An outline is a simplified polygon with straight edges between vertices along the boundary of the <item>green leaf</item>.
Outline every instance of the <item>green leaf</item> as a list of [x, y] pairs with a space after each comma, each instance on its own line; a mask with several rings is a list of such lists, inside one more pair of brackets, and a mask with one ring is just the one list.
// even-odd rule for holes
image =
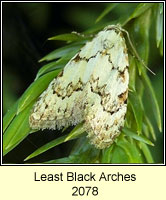
[[70, 155], [67, 157], [59, 159], [57, 159], [45, 162], [44, 163], [48, 164], [53, 163], [51, 164], [56, 163], [85, 163], [83, 164], [88, 163], [98, 163], [98, 159], [99, 153], [100, 151], [91, 147], [88, 145], [89, 148], [84, 149], [83, 147], [81, 152]]
[[10, 124], [16, 115], [18, 103], [18, 101], [15, 102], [15, 103], [8, 111], [5, 115], [3, 119], [3, 134], [7, 128]]
[[130, 92], [129, 95], [129, 99], [128, 97], [129, 102], [131, 105], [135, 118], [135, 119], [137, 123], [137, 130], [139, 134], [140, 134], [142, 130], [142, 126], [143, 112], [140, 98], [139, 97], [136, 92]]
[[75, 144], [71, 152], [69, 157], [72, 156], [73, 160], [74, 158], [73, 163], [99, 163], [100, 150], [95, 148], [94, 147], [94, 146], [89, 143], [89, 139], [86, 137], [82, 137], [78, 139]]
[[146, 138], [149, 138], [149, 134], [150, 135], [148, 126], [144, 123], [143, 124], [142, 131]]
[[18, 114], [23, 110], [33, 101], [48, 87], [48, 85], [53, 78], [55, 78], [61, 70], [62, 69], [57, 69], [59, 70], [56, 70], [52, 72], [50, 72], [44, 75], [31, 84], [29, 87], [24, 93], [21, 97], [18, 103], [17, 114]]
[[125, 122], [125, 126], [129, 128], [133, 128], [132, 129], [137, 131], [137, 126], [133, 111], [131, 107], [131, 105], [129, 102], [127, 105], [127, 110]]
[[138, 60], [140, 64], [147, 63], [149, 54], [149, 33], [151, 21], [151, 9], [149, 9], [149, 10], [139, 17], [140, 18], [135, 19], [134, 25], [129, 28], [130, 30], [130, 36], [134, 38], [133, 41], [135, 41], [135, 51], [133, 51], [134, 54]]
[[89, 141], [87, 137], [82, 137], [78, 138], [78, 139], [74, 145], [70, 153], [70, 155], [73, 155], [78, 154], [82, 152], [87, 150], [87, 149], [92, 147], [93, 146], [89, 144]]
[[[149, 32], [151, 20], [151, 9], [148, 10], [138, 18], [137, 17], [132, 25], [128, 25], [128, 29], [130, 33], [130, 37], [128, 37], [128, 39], [133, 55], [138, 59], [135, 59], [139, 72], [140, 76], [141, 74], [140, 65], [142, 65], [146, 68], [153, 73], [146, 65], [147, 64], [144, 64], [148, 62], [149, 50]], [[135, 41], [135, 45], [132, 43], [130, 38], [132, 38], [132, 41]]]
[[[94, 163], [98, 162], [98, 158], [100, 151], [97, 149], [93, 149], [95, 148], [91, 145], [87, 143], [87, 139], [84, 138], [86, 137], [84, 137], [80, 138], [80, 140], [81, 142], [77, 149], [77, 151], [73, 151], [68, 157], [52, 160], [44, 162], [45, 163], [49, 164], [50, 163]], [[82, 146], [81, 148], [79, 147]], [[27, 161], [27, 158], [26, 159]]]
[[57, 61], [51, 62], [43, 66], [38, 72], [35, 79], [36, 80], [43, 75], [51, 71], [57, 70], [58, 69], [62, 69], [67, 62], [69, 60], [64, 60], [60, 61], [60, 59]]
[[163, 3], [159, 3], [160, 14], [163, 14], [163, 6], [164, 4]]
[[10, 125], [5, 132], [3, 138], [3, 155], [5, 155], [20, 143], [29, 133], [31, 129], [30, 130], [29, 121], [29, 115], [32, 108], [32, 106], [34, 102], [30, 102], [32, 103], [25, 109], [16, 116]]
[[129, 159], [125, 151], [121, 147], [117, 146], [116, 146], [113, 151], [112, 154], [111, 163], [128, 163], [129, 161]]
[[135, 143], [133, 141], [133, 144], [132, 144], [123, 138], [124, 139], [119, 139], [117, 143], [117, 146], [121, 147], [125, 152], [127, 155], [129, 159], [129, 163], [142, 163], [142, 158], [140, 154], [140, 153], [136, 147]]
[[[143, 100], [142, 100], [144, 95], [145, 89], [143, 82], [140, 77], [141, 76], [137, 76], [136, 85], [136, 92], [139, 97], [141, 101], [142, 110], [144, 111]], [[140, 70], [141, 72], [141, 69]]]
[[60, 137], [54, 140], [53, 140], [50, 142], [42, 146], [35, 151], [23, 160], [26, 161], [39, 155], [56, 146], [63, 143], [66, 137], [66, 135], [61, 137]]
[[134, 11], [131, 7], [127, 14], [119, 19], [119, 23], [123, 26], [125, 25], [130, 21], [136, 18], [139, 18], [138, 20], [140, 20], [140, 18], [138, 17], [142, 17], [145, 12], [146, 15], [147, 10], [151, 8], [154, 4], [155, 3], [139, 3], [135, 9], [133, 5]]
[[45, 164], [50, 164], [65, 163], [76, 163], [74, 162], [79, 160], [79, 155], [75, 156], [77, 155], [73, 156], [71, 156], [58, 159], [47, 161], [42, 163]]
[[113, 150], [114, 146], [114, 145], [113, 143], [110, 147], [103, 150], [102, 149], [102, 154], [101, 163], [110, 163], [111, 161], [111, 154]]
[[64, 34], [59, 35], [51, 37], [52, 38], [48, 38], [48, 40], [59, 40], [71, 42], [83, 40], [87, 39], [90, 37], [88, 35], [84, 35], [79, 33], [73, 32], [72, 33]]
[[129, 86], [130, 90], [135, 91], [136, 91], [135, 87], [136, 83], [136, 65], [135, 60], [129, 53], [129, 58], [130, 64], [129, 71], [130, 77], [129, 82]]
[[64, 57], [68, 57], [72, 55], [74, 56], [80, 49], [83, 45], [84, 44], [86, 43], [84, 42], [80, 43], [82, 42], [78, 43], [77, 43], [65, 46], [66, 47], [62, 47], [53, 51], [52, 52], [45, 56], [40, 60], [38, 61], [40, 62], [45, 61], [49, 61], [59, 58]]
[[154, 146], [154, 144], [148, 139], [144, 136], [143, 135], [139, 135], [135, 133], [131, 130], [125, 127], [122, 129], [122, 131], [123, 133], [128, 136], [138, 141], [140, 141], [144, 143], [148, 144], [152, 146]]
[[79, 137], [83, 132], [84, 134], [85, 130], [82, 123], [81, 123], [76, 126], [75, 127], [68, 135], [65, 139], [65, 142], [77, 137]]
[[159, 48], [160, 51], [160, 55], [163, 56], [163, 37], [162, 37]]
[[152, 109], [154, 113], [154, 115], [156, 119], [160, 133], [162, 130], [161, 121], [161, 117], [159, 107], [155, 93], [150, 81], [150, 80], [146, 73], [144, 68], [142, 66], [142, 76], [141, 76], [144, 82], [144, 83], [147, 87], [147, 91], [150, 97], [149, 100], [151, 101], [152, 105]]
[[148, 127], [154, 141], [156, 141], [156, 137], [154, 129], [152, 124], [150, 120], [146, 115], [145, 117], [145, 121]]
[[161, 41], [163, 36], [163, 13], [161, 11], [160, 5], [158, 5], [157, 13], [156, 26], [156, 37], [157, 47], [159, 47]]
[[109, 6], [106, 7], [104, 11], [100, 14], [98, 18], [97, 18], [95, 23], [99, 22], [100, 20], [101, 22], [101, 18], [102, 19], [112, 10], [118, 5], [120, 4], [118, 3], [110, 3]]
[[115, 21], [114, 21], [103, 23], [105, 22], [97, 24], [96, 24], [91, 27], [82, 33], [87, 34], [95, 34], [104, 28], [109, 25], [116, 24], [117, 24], [117, 20]]
[[139, 146], [143, 153], [148, 163], [154, 163], [154, 161], [151, 154], [149, 149], [147, 145], [143, 143], [139, 142]]
[[68, 141], [71, 140], [75, 139], [81, 135], [84, 131], [82, 125], [83, 124], [80, 124], [76, 126], [69, 134], [58, 138], [42, 146], [35, 151], [27, 157], [24, 161], [26, 161], [41, 154], [54, 147], [58, 145]]
[[134, 18], [136, 18], [140, 16], [141, 15], [155, 4], [153, 3], [139, 3], [138, 5], [130, 17], [130, 20]]

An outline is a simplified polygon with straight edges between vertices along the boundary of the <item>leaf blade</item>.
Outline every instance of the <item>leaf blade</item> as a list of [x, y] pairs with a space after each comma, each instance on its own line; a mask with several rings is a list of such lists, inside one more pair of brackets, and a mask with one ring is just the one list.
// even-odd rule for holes
[[110, 163], [111, 159], [111, 152], [113, 151], [114, 145], [113, 143], [109, 148], [102, 150], [102, 154], [101, 163]]
[[76, 138], [84, 132], [84, 129], [82, 128], [82, 124], [78, 124], [70, 133], [71, 134], [63, 136], [51, 141], [44, 145], [39, 148], [23, 160], [26, 161], [39, 155], [56, 146], [63, 143]]
[[157, 12], [156, 27], [156, 38], [157, 48], [159, 48], [162, 38], [163, 34], [163, 12], [161, 12], [161, 8], [162, 10], [164, 9], [160, 7], [160, 3], [158, 6]]
[[38, 72], [37, 73], [35, 80], [35, 81], [40, 77], [47, 73], [58, 69], [62, 69], [66, 63], [65, 61], [61, 62], [60, 63], [60, 58], [58, 61], [54, 61], [47, 64], [40, 68]]
[[153, 106], [152, 107], [153, 113], [154, 111], [154, 116], [155, 116], [158, 127], [161, 133], [162, 129], [161, 120], [161, 116], [158, 102], [156, 96], [156, 95], [152, 86], [149, 78], [146, 74], [145, 70], [143, 68], [142, 70], [142, 76], [141, 76], [147, 88], [147, 91], [150, 97], [151, 97], [150, 100], [151, 101]]
[[10, 108], [12, 109], [9, 109], [7, 113], [5, 115], [3, 119], [3, 134], [5, 132], [7, 128], [10, 124], [14, 118], [16, 114], [17, 111], [18, 101], [14, 102], [16, 103]]
[[128, 99], [130, 104], [131, 104], [132, 109], [134, 114], [137, 125], [137, 130], [139, 134], [141, 133], [142, 129], [143, 112], [142, 108], [141, 101], [136, 92], [130, 92], [129, 95], [129, 99]]
[[51, 81], [52, 80], [56, 77], [61, 70], [62, 69], [58, 69], [52, 72], [50, 72], [44, 75], [31, 84], [29, 87], [24, 93], [20, 99], [18, 103], [17, 114], [18, 114], [23, 110], [34, 100], [46, 89], [48, 85]]
[[123, 138], [123, 140], [121, 139], [117, 141], [119, 142], [115, 143], [124, 150], [128, 156], [129, 160], [129, 163], [142, 163], [142, 159], [140, 153], [139, 153], [137, 148], [136, 147], [135, 143], [132, 144]]
[[150, 8], [155, 4], [153, 3], [139, 3], [138, 5], [132, 14], [130, 18], [130, 19], [137, 18], [138, 17]]
[[71, 32], [73, 33], [62, 34], [58, 35], [48, 38], [48, 40], [58, 40], [63, 41], [74, 42], [84, 40], [90, 38], [89, 35], [86, 35], [75, 32]]
[[145, 117], [145, 121], [148, 127], [152, 137], [154, 141], [156, 141], [156, 137], [154, 128], [150, 120], [146, 115]]
[[83, 45], [85, 43], [83, 42], [81, 43], [80, 43], [68, 45], [64, 47], [62, 47], [53, 51], [45, 56], [41, 59], [40, 58], [39, 62], [48, 61], [54, 60], [58, 58], [65, 57], [71, 54], [75, 55]]
[[32, 102], [29, 106], [20, 113], [17, 115], [8, 128], [5, 132], [3, 136], [3, 155], [5, 155], [15, 147], [29, 134], [31, 129], [30, 130], [29, 121], [29, 114], [31, 110], [32, 106], [34, 102]]
[[23, 160], [26, 161], [39, 155], [56, 146], [64, 142], [65, 137], [66, 139], [66, 134], [65, 136], [63, 136], [51, 141], [44, 145], [39, 148], [32, 153], [27, 157]]
[[111, 3], [110, 5], [105, 8], [103, 12], [99, 15], [95, 22], [96, 23], [100, 21], [110, 12], [112, 11], [110, 10], [112, 10], [120, 3]]
[[139, 142], [139, 146], [143, 153], [148, 163], [154, 163], [154, 161], [149, 149], [148, 148], [146, 144], [144, 143]]
[[140, 141], [144, 143], [148, 144], [152, 146], [154, 146], [154, 144], [148, 139], [144, 136], [143, 135], [139, 135], [135, 133], [131, 130], [125, 127], [122, 129], [122, 131], [123, 133], [128, 136], [138, 141]]

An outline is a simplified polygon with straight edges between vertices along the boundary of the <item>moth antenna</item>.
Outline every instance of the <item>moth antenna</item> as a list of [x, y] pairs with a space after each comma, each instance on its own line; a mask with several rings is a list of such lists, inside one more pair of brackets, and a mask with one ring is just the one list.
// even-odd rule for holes
[[140, 57], [137, 52], [130, 38], [129, 34], [126, 30], [121, 28], [122, 31], [126, 33], [128, 40], [133, 51], [138, 60], [142, 63], [144, 67], [154, 75], [156, 75], [151, 69], [147, 67], [147, 66], [144, 62]]

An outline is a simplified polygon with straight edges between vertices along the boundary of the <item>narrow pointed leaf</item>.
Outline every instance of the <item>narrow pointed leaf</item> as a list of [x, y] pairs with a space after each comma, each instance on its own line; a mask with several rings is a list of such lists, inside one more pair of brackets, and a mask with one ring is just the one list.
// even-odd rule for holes
[[115, 163], [113, 164], [118, 163], [128, 163], [129, 161], [129, 159], [125, 151], [121, 147], [117, 146], [116, 146], [113, 151], [112, 153], [111, 162], [111, 163]]
[[122, 139], [118, 141], [117, 144], [117, 145], [123, 149], [126, 153], [129, 159], [129, 163], [142, 163], [142, 159], [140, 153], [136, 147], [135, 143], [131, 144], [131, 143], [124, 139], [122, 141]]
[[122, 18], [120, 18], [118, 23], [119, 23], [123, 26], [125, 25], [130, 21], [135, 18], [141, 17], [145, 12], [146, 14], [145, 10], [146, 11], [151, 8], [154, 4], [152, 3], [147, 3], [149, 4], [145, 3], [139, 3], [136, 8], [133, 6], [132, 6], [126, 15], [121, 17]]
[[72, 154], [67, 157], [59, 159], [57, 159], [45, 162], [44, 163], [48, 164], [53, 163], [51, 164], [56, 163], [85, 163], [83, 164], [88, 163], [98, 163], [99, 150], [95, 149], [92, 147], [86, 149], [82, 149], [82, 151], [74, 154]]
[[161, 15], [163, 12], [163, 6], [164, 4], [163, 3], [159, 3], [160, 13]]
[[72, 42], [82, 40], [88, 39], [88, 35], [78, 34], [80, 33], [71, 32], [73, 33], [63, 34], [59, 35], [51, 37], [52, 38], [48, 38], [48, 40], [58, 40]]
[[135, 89], [136, 81], [136, 67], [135, 58], [134, 60], [133, 56], [129, 55], [130, 64], [129, 71], [130, 76], [129, 83], [129, 88], [133, 91], [137, 90]]
[[58, 49], [57, 49], [45, 56], [40, 60], [38, 61], [40, 62], [45, 61], [49, 61], [59, 58], [66, 56], [65, 57], [72, 53], [74, 55], [76, 54], [83, 45], [84, 44], [83, 42], [81, 43], [68, 45], [64, 47], [62, 47]]
[[125, 127], [122, 129], [122, 131], [123, 133], [128, 136], [138, 141], [140, 141], [144, 143], [148, 144], [152, 146], [154, 146], [154, 144], [148, 139], [144, 136], [143, 135], [139, 135], [135, 133], [131, 130]]
[[[66, 157], [58, 159], [47, 161], [42, 163], [45, 164], [51, 164], [64, 163], [74, 163], [73, 160], [74, 162], [74, 158], [73, 157], [75, 156], [68, 156], [70, 157]], [[79, 156], [76, 157], [78, 158]], [[75, 159], [76, 159], [76, 158], [75, 157]], [[78, 160], [78, 159], [77, 159], [77, 160]]]
[[159, 48], [160, 52], [160, 55], [163, 56], [163, 38], [162, 36]]
[[3, 155], [5, 155], [21, 142], [29, 133], [31, 129], [30, 130], [29, 121], [29, 115], [32, 108], [32, 106], [34, 102], [32, 102], [26, 109], [19, 113], [20, 114], [16, 116], [8, 128], [5, 132], [4, 136], [3, 137]]
[[91, 148], [91, 145], [90, 145], [87, 137], [82, 137], [78, 138], [78, 139], [75, 143], [70, 153], [70, 155], [77, 154], [87, 150], [89, 148]]
[[139, 144], [140, 148], [142, 151], [147, 161], [147, 163], [154, 163], [154, 161], [151, 154], [149, 149], [147, 145], [145, 143], [141, 143], [141, 141]]
[[85, 137], [82, 137], [78, 139], [74, 148], [74, 150], [72, 150], [69, 157], [73, 156], [71, 157], [75, 160], [73, 160], [73, 163], [97, 163], [99, 162], [100, 150], [95, 148], [94, 147], [94, 146], [89, 143], [89, 139]]
[[162, 131], [161, 120], [160, 110], [159, 107], [155, 93], [150, 81], [150, 80], [145, 71], [145, 69], [142, 69], [142, 78], [147, 88], [147, 91], [150, 97], [149, 100], [151, 101], [152, 105], [152, 109], [154, 113], [154, 115], [156, 119], [160, 132]]
[[138, 17], [144, 13], [147, 9], [151, 8], [154, 4], [155, 3], [139, 3], [137, 7], [134, 11], [130, 18], [131, 19]]
[[82, 124], [78, 124], [68, 135], [65, 139], [65, 142], [70, 140], [79, 136], [86, 131], [85, 130], [83, 127], [83, 124], [81, 123]]
[[159, 5], [158, 8], [157, 12], [156, 27], [156, 38], [157, 46], [158, 48], [162, 39], [163, 33], [163, 13], [159, 10], [161, 9]]
[[149, 134], [149, 129], [147, 125], [148, 124], [143, 123], [142, 132], [145, 136], [147, 138], [149, 138], [150, 132]]
[[102, 150], [102, 156], [101, 163], [110, 163], [111, 162], [111, 158], [112, 154], [111, 156], [114, 146], [114, 144], [112, 144], [109, 148]]
[[53, 140], [50, 142], [42, 146], [35, 151], [27, 157], [23, 160], [26, 161], [34, 157], [36, 157], [36, 156], [41, 154], [54, 147], [58, 145], [63, 143], [66, 137], [66, 135], [61, 137], [60, 137], [54, 140]]
[[143, 116], [143, 112], [140, 99], [136, 92], [130, 92], [129, 95], [129, 101], [131, 105], [135, 118], [135, 119], [137, 123], [137, 129], [138, 133], [141, 133], [142, 129], [142, 122]]
[[31, 84], [29, 87], [24, 93], [20, 99], [18, 103], [17, 114], [21, 112], [23, 110], [34, 100], [48, 87], [48, 85], [53, 78], [55, 78], [61, 70], [62, 69], [57, 69], [59, 70], [56, 70], [52, 72], [50, 72], [44, 75]]
[[82, 33], [87, 34], [95, 34], [101, 30], [105, 27], [112, 24], [117, 24], [117, 19], [116, 21], [106, 22], [101, 23], [93, 25], [93, 27], [91, 27]]
[[146, 115], [145, 117], [145, 121], [148, 127], [154, 141], [156, 141], [156, 137], [155, 133], [154, 128], [150, 120]]
[[8, 111], [5, 115], [3, 119], [3, 134], [7, 128], [10, 124], [16, 115], [18, 103], [18, 100]]
[[27, 157], [24, 161], [25, 161], [37, 156], [38, 155], [39, 155], [56, 146], [63, 143], [76, 138], [79, 137], [80, 134], [84, 132], [84, 131], [81, 125], [80, 124], [76, 126], [73, 130], [74, 131], [71, 131], [69, 135], [67, 135], [63, 136], [51, 141], [51, 142], [48, 143], [39, 148]]
[[58, 61], [60, 60], [52, 62], [51, 62], [43, 66], [38, 72], [35, 79], [36, 80], [43, 75], [51, 71], [57, 70], [58, 69], [62, 69], [67, 62], [65, 59], [64, 61], [60, 63]]
[[112, 10], [120, 3], [111, 3], [110, 5], [105, 8], [105, 9], [99, 16], [96, 20], [96, 23], [100, 21], [102, 20], [100, 19], [103, 19], [110, 11], [111, 13], [111, 9]]

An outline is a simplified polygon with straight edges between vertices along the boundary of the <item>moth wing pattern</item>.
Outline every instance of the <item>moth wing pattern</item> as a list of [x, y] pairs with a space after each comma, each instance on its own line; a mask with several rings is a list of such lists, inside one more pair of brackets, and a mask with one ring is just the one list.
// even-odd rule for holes
[[88, 134], [91, 143], [95, 145], [96, 148], [102, 149], [110, 146], [114, 140], [120, 133], [121, 129], [124, 125], [125, 116], [127, 109], [128, 86], [129, 80], [128, 65], [129, 67], [127, 50], [124, 38], [121, 29], [115, 25], [111, 25], [106, 27], [103, 31], [99, 32], [93, 40], [86, 43], [84, 47], [70, 60], [59, 75], [49, 85], [47, 89], [43, 92], [34, 106], [29, 119], [30, 127], [33, 129], [60, 129], [64, 127], [77, 124], [84, 121], [84, 127]]

